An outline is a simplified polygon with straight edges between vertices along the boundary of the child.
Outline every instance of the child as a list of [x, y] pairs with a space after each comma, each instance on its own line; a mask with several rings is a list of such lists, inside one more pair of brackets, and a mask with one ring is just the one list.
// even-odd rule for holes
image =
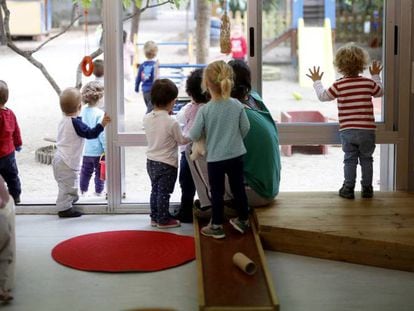
[[142, 63], [139, 68], [135, 83], [135, 92], [139, 93], [139, 87], [142, 82], [141, 88], [143, 93], [143, 97], [147, 108], [146, 114], [152, 111], [153, 107], [151, 100], [151, 88], [154, 82], [158, 77], [158, 61], [155, 60], [158, 50], [156, 43], [152, 41], [147, 41], [144, 45], [144, 49], [145, 57], [148, 59]]
[[368, 56], [367, 52], [357, 45], [349, 44], [340, 48], [335, 55], [334, 64], [338, 71], [343, 77], [335, 82], [326, 91], [320, 81], [324, 72], [319, 73], [319, 68], [309, 69], [310, 74], [306, 75], [314, 81], [314, 88], [320, 101], [330, 101], [336, 98], [338, 104], [339, 132], [344, 154], [344, 181], [343, 185], [339, 191], [339, 195], [344, 198], [354, 199], [354, 190], [356, 178], [356, 173], [358, 161], [360, 162], [362, 175], [361, 182], [362, 190], [360, 195], [364, 198], [373, 198], [373, 192], [372, 182], [373, 176], [373, 153], [375, 149], [375, 120], [373, 110], [372, 97], [379, 97], [383, 95], [383, 87], [379, 75], [383, 67], [377, 61], [373, 61], [372, 66], [368, 68], [373, 78], [371, 79], [359, 76], [367, 66], [368, 62]]
[[[100, 159], [105, 150], [105, 135], [102, 131], [97, 138], [86, 140], [83, 153], [83, 159], [80, 176], [80, 186], [81, 194], [85, 194], [88, 191], [89, 183], [93, 173], [95, 174], [94, 178], [95, 188], [95, 195], [101, 196], [104, 189], [104, 181], [100, 179]], [[88, 126], [92, 128], [93, 127], [100, 123], [104, 116], [104, 112], [96, 106], [103, 96], [104, 90], [102, 84], [96, 81], [86, 83], [82, 90], [82, 100], [87, 106], [84, 107], [81, 112], [82, 121]]]
[[101, 59], [97, 59], [93, 61], [94, 66], [93, 69], [93, 74], [95, 77], [95, 81], [97, 81], [103, 84], [104, 84], [104, 61]]
[[71, 206], [79, 199], [78, 192], [78, 177], [80, 165], [85, 139], [90, 139], [97, 138], [107, 124], [111, 121], [110, 117], [105, 114], [101, 123], [91, 129], [78, 117], [81, 109], [81, 94], [79, 90], [75, 88], [67, 88], [60, 94], [60, 106], [63, 113], [63, 117], [59, 124], [56, 144], [57, 148], [52, 164], [55, 179], [58, 185], [58, 196], [56, 202], [59, 217], [78, 217], [83, 214], [75, 209]]
[[169, 201], [170, 195], [173, 191], [177, 176], [178, 158], [178, 144], [187, 144], [190, 140], [183, 136], [178, 122], [170, 116], [178, 94], [178, 90], [175, 84], [169, 79], [161, 79], [155, 81], [151, 91], [151, 99], [155, 109], [150, 113], [146, 114], [144, 118], [144, 124], [146, 136], [148, 142], [147, 157], [147, 171], [151, 180], [151, 195], [150, 199], [151, 215], [151, 225], [162, 229], [167, 228], [180, 227], [180, 221], [172, 218], [169, 213]]
[[203, 132], [206, 134], [207, 164], [212, 201], [212, 218], [210, 224], [201, 229], [201, 234], [218, 239], [225, 238], [223, 227], [224, 217], [223, 213], [224, 207], [223, 197], [225, 186], [225, 175], [227, 174], [230, 186], [238, 212], [239, 217], [230, 220], [230, 224], [242, 234], [248, 229], [248, 207], [243, 174], [243, 155], [247, 152], [242, 139], [247, 135], [250, 125], [245, 110], [239, 101], [229, 97], [233, 84], [233, 69], [223, 61], [216, 61], [209, 64], [204, 71], [202, 84], [204, 89], [208, 90], [211, 96], [211, 100], [199, 110], [190, 133], [190, 138], [195, 141], [199, 140]]
[[2, 177], [0, 175], [0, 302], [7, 302], [13, 299], [13, 297], [10, 293], [9, 289], [6, 283], [9, 277], [8, 272], [12, 263], [13, 257], [12, 242], [11, 244], [12, 236], [11, 229], [8, 221], [7, 216], [1, 213], [1, 209], [5, 208], [9, 200], [9, 194], [5, 186], [5, 183]]
[[[183, 134], [187, 136], [191, 127], [192, 127], [195, 117], [198, 111], [209, 99], [208, 95], [202, 91], [201, 86], [203, 69], [197, 69], [190, 73], [186, 82], [186, 92], [191, 98], [191, 103], [186, 105], [177, 113], [176, 118], [183, 126]], [[177, 218], [182, 222], [192, 222], [192, 214], [193, 202], [196, 190], [188, 163], [185, 154], [186, 146], [180, 146], [181, 155], [179, 176], [179, 180], [181, 188], [181, 206]]]
[[[102, 88], [104, 85], [104, 61], [101, 59], [97, 59], [93, 62], [94, 64], [93, 73], [95, 77], [95, 80], [93, 80], [102, 84]], [[97, 107], [103, 110], [104, 108], [104, 100], [103, 95], [102, 97], [98, 102]]]
[[7, 83], [4, 81], [0, 80], [0, 174], [6, 182], [10, 194], [13, 198], [16, 204], [20, 203], [21, 185], [18, 174], [18, 170], [15, 155], [15, 151], [21, 151], [22, 139], [16, 117], [13, 112], [13, 111], [5, 107], [9, 96], [9, 91]]
[[231, 42], [231, 50], [232, 58], [235, 60], [240, 60], [245, 61], [247, 53], [247, 43], [245, 38], [243, 35], [242, 28], [240, 24], [236, 24], [233, 29], [230, 40]]

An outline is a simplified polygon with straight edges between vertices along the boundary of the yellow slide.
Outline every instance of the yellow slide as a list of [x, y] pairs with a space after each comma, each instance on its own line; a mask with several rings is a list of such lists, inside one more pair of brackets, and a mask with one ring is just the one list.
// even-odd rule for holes
[[335, 73], [333, 63], [333, 54], [332, 33], [329, 19], [325, 19], [324, 27], [305, 27], [303, 19], [302, 18], [298, 20], [298, 58], [299, 80], [300, 87], [312, 87], [313, 81], [305, 75], [309, 73], [308, 68], [312, 68], [314, 66], [320, 66], [320, 71], [324, 73], [322, 80], [325, 86], [328, 86], [335, 81]]

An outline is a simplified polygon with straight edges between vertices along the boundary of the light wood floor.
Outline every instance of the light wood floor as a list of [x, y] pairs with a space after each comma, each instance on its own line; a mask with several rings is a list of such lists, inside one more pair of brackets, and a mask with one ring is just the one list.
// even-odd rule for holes
[[336, 260], [409, 271], [414, 271], [414, 194], [403, 192], [376, 192], [373, 199], [362, 199], [357, 192], [355, 200], [344, 199], [338, 196], [336, 192], [310, 192], [305, 193], [285, 192], [278, 195], [274, 204], [269, 207], [256, 209], [260, 235], [265, 249]]

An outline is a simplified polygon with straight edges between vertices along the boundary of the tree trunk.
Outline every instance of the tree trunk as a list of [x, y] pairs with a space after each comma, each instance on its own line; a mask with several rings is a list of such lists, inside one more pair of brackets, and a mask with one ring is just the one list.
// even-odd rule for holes
[[196, 11], [196, 22], [197, 20], [196, 29], [196, 34], [195, 38], [196, 48], [196, 63], [200, 64], [204, 64], [208, 62], [209, 51], [210, 45], [210, 25], [211, 7], [211, 3], [207, 0], [197, 0], [196, 2], [197, 6]]
[[6, 36], [3, 24], [3, 15], [1, 7], [0, 10], [0, 45], [6, 45]]
[[139, 24], [141, 13], [141, 8], [139, 8], [135, 5], [134, 1], [132, 4], [133, 8], [133, 17], [131, 21], [130, 37], [130, 41], [133, 42], [134, 42], [134, 37], [138, 34], [139, 28]]

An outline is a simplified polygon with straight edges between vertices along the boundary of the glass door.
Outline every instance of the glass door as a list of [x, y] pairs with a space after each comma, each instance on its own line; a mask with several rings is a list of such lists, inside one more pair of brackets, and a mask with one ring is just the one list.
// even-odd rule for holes
[[[377, 125], [377, 146], [374, 156], [374, 190], [392, 190], [394, 186], [393, 171], [388, 168], [393, 167], [394, 143], [399, 135], [396, 129], [396, 114], [399, 103], [396, 96], [398, 90], [392, 80], [398, 70], [397, 65], [398, 53], [395, 46], [397, 32], [393, 26], [402, 22], [397, 12], [402, 8], [390, 1], [345, 1], [323, 0], [296, 0], [292, 1], [265, 0], [261, 1], [248, 1], [248, 21], [247, 32], [249, 40], [249, 62], [255, 79], [255, 88], [259, 91], [277, 123], [279, 130], [282, 159], [281, 191], [333, 191], [339, 189], [343, 181], [343, 154], [339, 140], [337, 108], [336, 101], [328, 102], [319, 102], [312, 86], [312, 81], [306, 76], [309, 68], [318, 67], [324, 72], [322, 81], [325, 87], [329, 87], [331, 83], [340, 77], [336, 72], [332, 62], [336, 49], [349, 42], [355, 42], [367, 51], [371, 60], [379, 60], [385, 66], [381, 76], [385, 89], [385, 96], [373, 100], [375, 118]], [[362, 75], [371, 76], [367, 68]], [[394, 72], [387, 68], [395, 68]]]

